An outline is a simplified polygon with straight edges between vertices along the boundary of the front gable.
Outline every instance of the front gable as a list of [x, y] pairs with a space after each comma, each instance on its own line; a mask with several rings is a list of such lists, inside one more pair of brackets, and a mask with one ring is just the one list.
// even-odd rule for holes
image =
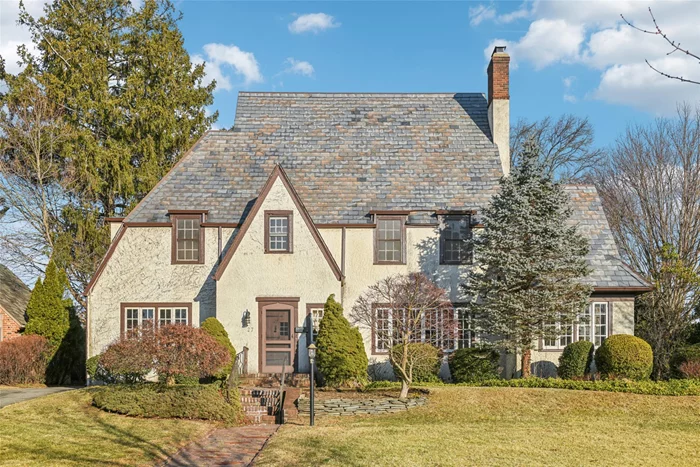
[[[342, 281], [342, 273], [331, 253], [286, 175], [280, 166], [276, 166], [256, 200], [245, 220], [241, 226], [215, 274], [214, 279], [219, 281], [233, 261], [239, 267], [241, 262], [247, 263], [247, 259], [256, 258], [261, 267], [288, 267], [294, 265], [308, 270], [320, 260], [328, 264], [318, 266], [333, 274], [338, 281]], [[288, 215], [290, 252], [281, 254], [269, 251], [269, 217]]]

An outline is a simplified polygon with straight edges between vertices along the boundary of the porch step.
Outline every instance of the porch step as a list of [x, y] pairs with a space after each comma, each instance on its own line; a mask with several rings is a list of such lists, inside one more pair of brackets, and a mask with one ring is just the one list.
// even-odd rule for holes
[[[279, 389], [255, 387], [241, 387], [239, 390], [239, 395], [243, 411], [248, 422], [252, 424], [270, 424], [279, 423], [278, 416], [281, 397]], [[295, 388], [287, 388], [284, 406], [285, 422], [298, 416], [298, 411], [294, 403], [299, 396], [300, 390]]]

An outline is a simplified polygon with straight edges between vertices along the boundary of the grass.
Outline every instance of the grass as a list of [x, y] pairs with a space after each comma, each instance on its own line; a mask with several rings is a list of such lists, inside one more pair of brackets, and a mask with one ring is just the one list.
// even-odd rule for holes
[[145, 419], [127, 417], [103, 412], [91, 406], [91, 396], [88, 390], [78, 390], [48, 396], [0, 408], [0, 466], [52, 465], [56, 466], [101, 465], [149, 465], [172, 454], [189, 441], [202, 436], [215, 425], [210, 423], [185, 420]]
[[421, 465], [594, 465], [598, 466], [613, 465], [693, 465], [700, 456], [700, 397], [691, 396], [673, 397], [549, 389], [444, 387], [431, 390], [430, 403], [424, 407], [393, 415], [317, 418], [316, 427], [285, 425], [271, 439], [256, 462], [258, 466], [331, 465], [381, 465], [392, 466]]

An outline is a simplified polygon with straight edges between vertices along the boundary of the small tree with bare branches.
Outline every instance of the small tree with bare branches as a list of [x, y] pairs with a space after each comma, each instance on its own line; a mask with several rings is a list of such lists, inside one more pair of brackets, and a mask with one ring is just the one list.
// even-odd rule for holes
[[[402, 384], [400, 398], [407, 397], [415, 369], [425, 366], [421, 356], [431, 357], [426, 352], [412, 351], [412, 344], [425, 341], [439, 348], [453, 347], [455, 328], [452, 306], [449, 301], [446, 291], [432, 282], [423, 273], [411, 273], [403, 275], [394, 275], [381, 280], [372, 286], [360, 297], [352, 308], [351, 317], [354, 323], [370, 329], [373, 336], [373, 348], [380, 352], [386, 352], [399, 380]], [[401, 351], [391, 351], [394, 346], [400, 346]]]
[[[682, 48], [680, 43], [670, 38], [660, 27], [650, 7], [648, 9], [654, 26], [653, 29], [647, 29], [636, 26], [622, 15], [620, 15], [624, 22], [631, 27], [636, 30], [646, 34], [655, 35], [659, 36], [669, 44], [671, 50], [665, 55], [671, 55], [677, 53], [684, 54], [686, 57], [697, 60], [700, 64], [700, 56], [692, 52], [686, 48]], [[674, 79], [682, 82], [700, 85], [700, 81], [686, 78], [682, 76], [672, 75], [657, 68], [646, 59], [645, 62], [652, 70], [665, 77], [670, 79]]]

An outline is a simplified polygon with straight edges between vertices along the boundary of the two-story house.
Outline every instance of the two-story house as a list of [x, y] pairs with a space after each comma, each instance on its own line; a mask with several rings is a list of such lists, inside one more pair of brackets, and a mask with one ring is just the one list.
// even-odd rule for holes
[[[293, 365], [297, 371], [308, 371], [305, 339], [294, 332], [309, 318], [317, 322], [328, 294], [334, 294], [348, 312], [365, 289], [387, 275], [421, 270], [447, 290], [456, 308], [459, 336], [447, 345], [455, 348], [474, 345], [474, 334], [458, 305], [464, 301], [460, 285], [472, 264], [463, 242], [478, 225], [479, 212], [497, 190], [499, 177], [509, 173], [509, 58], [503, 47], [495, 49], [488, 71], [488, 93], [426, 93], [404, 94], [343, 93], [240, 93], [233, 131], [208, 131], [125, 219], [111, 219], [112, 245], [87, 290], [88, 310], [88, 356], [100, 353], [123, 332], [147, 324], [179, 323], [196, 326], [208, 317], [215, 317], [224, 324], [236, 349], [249, 348], [249, 372], [272, 373]], [[650, 286], [621, 261], [594, 186], [570, 186], [569, 190], [575, 210], [574, 221], [591, 240], [590, 264], [594, 272], [588, 280], [595, 286], [588, 324], [561, 326], [562, 334], [556, 341], [539, 343], [532, 362], [555, 361], [568, 341], [587, 338], [597, 343], [612, 333], [633, 333], [634, 297]], [[385, 359], [389, 344], [367, 329], [362, 329], [369, 358]], [[385, 317], [377, 316], [377, 326], [391, 326]]]

